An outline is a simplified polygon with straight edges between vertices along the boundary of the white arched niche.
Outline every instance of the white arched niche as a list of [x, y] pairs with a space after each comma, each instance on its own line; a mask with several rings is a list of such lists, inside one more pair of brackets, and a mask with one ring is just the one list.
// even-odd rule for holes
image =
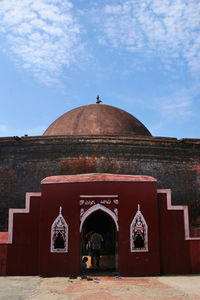
[[[63, 253], [68, 252], [68, 225], [62, 215], [62, 207], [60, 207], [58, 216], [53, 223], [51, 227], [51, 247], [50, 245], [51, 252], [58, 253]], [[62, 242], [60, 245], [56, 244], [57, 239], [61, 239], [61, 243]]]
[[[148, 227], [143, 215], [140, 209], [140, 205], [138, 203], [138, 209], [130, 225], [130, 251], [133, 252], [148, 252]], [[137, 238], [139, 239], [139, 243], [142, 245], [136, 245]]]

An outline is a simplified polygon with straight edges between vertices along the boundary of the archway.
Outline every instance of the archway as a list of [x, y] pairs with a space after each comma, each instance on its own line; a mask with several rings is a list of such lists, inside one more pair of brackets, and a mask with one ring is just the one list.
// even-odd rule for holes
[[[102, 210], [98, 209], [90, 214], [84, 221], [81, 225], [81, 244], [80, 242], [81, 247], [80, 251], [81, 255], [81, 261], [85, 255], [88, 259], [87, 264], [87, 273], [99, 272], [103, 271], [104, 272], [118, 272], [118, 245], [117, 230], [116, 225], [113, 219], [109, 214]], [[100, 263], [98, 268], [94, 263], [94, 266], [91, 265], [91, 252], [90, 247], [88, 242], [91, 236], [92, 231], [97, 232], [102, 235], [103, 239], [102, 247], [100, 251]]]

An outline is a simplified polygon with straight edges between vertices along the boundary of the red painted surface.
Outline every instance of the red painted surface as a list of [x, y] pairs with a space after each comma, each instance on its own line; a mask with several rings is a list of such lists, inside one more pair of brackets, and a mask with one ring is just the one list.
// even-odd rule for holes
[[161, 264], [161, 273], [166, 274], [186, 274], [191, 272], [190, 256], [189, 245], [188, 241], [185, 240], [184, 219], [183, 211], [177, 210], [167, 210], [166, 194], [158, 194], [159, 206], [159, 216], [160, 222], [159, 226], [160, 230], [160, 242]]
[[[40, 225], [41, 230], [40, 239], [40, 268], [40, 275], [47, 276], [51, 271], [55, 275], [69, 275], [73, 273], [79, 274], [80, 270], [79, 254], [80, 242], [79, 232], [80, 216], [80, 207], [79, 205], [80, 195], [109, 195], [111, 194], [118, 195], [119, 203], [119, 261], [120, 273], [123, 275], [152, 275], [159, 274], [160, 264], [159, 253], [158, 230], [158, 217], [157, 204], [156, 181], [151, 178], [149, 183], [145, 177], [144, 183], [142, 177], [135, 177], [135, 180], [126, 182], [110, 182], [111, 178], [107, 181], [85, 182], [73, 183], [69, 182], [65, 183], [42, 184], [41, 216]], [[143, 212], [149, 227], [149, 252], [145, 253], [130, 253], [130, 225], [137, 211], [137, 206], [140, 202], [142, 212]], [[59, 210], [59, 206], [62, 206], [63, 215], [69, 226], [69, 253], [63, 254], [53, 254], [49, 252], [50, 244], [50, 234], [44, 234], [50, 231], [51, 225], [57, 216]], [[48, 207], [48, 215], [44, 214]], [[62, 182], [64, 178], [60, 178]]]
[[30, 213], [15, 213], [13, 219], [13, 244], [8, 244], [7, 261], [7, 275], [38, 275], [38, 237], [39, 229], [38, 225], [39, 223], [40, 203], [40, 197], [31, 197], [30, 202]]
[[[87, 175], [61, 176], [55, 176], [47, 178], [42, 181], [42, 196], [30, 196], [30, 211], [20, 211], [13, 213], [13, 244], [6, 244], [7, 233], [0, 233], [0, 275], [26, 275], [59, 276], [80, 275], [80, 196], [87, 196], [89, 200], [91, 195], [117, 195], [118, 202], [118, 221], [119, 231], [117, 235], [118, 239], [119, 271], [122, 276], [149, 276], [161, 274], [183, 274], [200, 272], [200, 261], [199, 257], [200, 247], [200, 240], [185, 240], [184, 215], [183, 210], [169, 210], [167, 206], [167, 193], [157, 193], [156, 181], [153, 177], [143, 176], [100, 174], [85, 174]], [[130, 225], [138, 209], [138, 203], [148, 226], [148, 252], [130, 252]], [[62, 209], [62, 214], [68, 225], [69, 235], [68, 253], [51, 253], [51, 226], [59, 214], [60, 205]], [[104, 203], [104, 207], [113, 211], [117, 204]], [[97, 196], [96, 204], [101, 203]], [[88, 209], [86, 204], [84, 210]]]
[[[119, 256], [120, 274], [125, 276], [152, 275], [156, 275], [160, 273], [160, 263], [159, 246], [158, 223], [158, 210], [157, 199], [156, 182], [139, 182], [141, 183], [125, 184], [119, 199]], [[147, 223], [148, 227], [148, 244], [149, 252], [130, 252], [130, 225], [137, 211], [137, 206], [139, 203], [143, 215]]]
[[[40, 269], [39, 271], [41, 276], [66, 276], [71, 274], [76, 275], [80, 274], [80, 256], [79, 252], [80, 244], [80, 238], [79, 227], [80, 223], [79, 190], [76, 184], [69, 185], [61, 184], [55, 184], [51, 185], [43, 185], [42, 188], [41, 211], [40, 218], [40, 231], [39, 244], [40, 242], [39, 261]], [[68, 224], [69, 228], [69, 249], [68, 253], [51, 253], [50, 250], [51, 226], [58, 215], [60, 206], [62, 206], [62, 214], [64, 218]]]
[[0, 276], [4, 276], [7, 275], [6, 272], [7, 256], [7, 244], [0, 244]]
[[191, 268], [191, 272], [195, 274], [196, 273], [200, 273], [200, 241], [198, 240], [191, 240], [189, 241], [188, 241], [190, 248], [190, 252]]

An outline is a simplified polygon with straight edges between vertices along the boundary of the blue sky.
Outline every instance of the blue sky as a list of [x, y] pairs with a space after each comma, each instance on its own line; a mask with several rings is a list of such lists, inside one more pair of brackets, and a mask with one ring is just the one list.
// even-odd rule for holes
[[200, 0], [103, 0], [99, 1], [91, 0], [0, 0], [0, 81], [1, 87], [0, 136], [42, 135], [46, 128], [57, 118], [64, 113], [76, 107], [88, 104], [95, 103], [97, 94], [101, 98], [104, 104], [113, 105], [125, 110], [135, 116], [149, 129], [153, 136], [161, 136], [183, 138], [200, 138]]

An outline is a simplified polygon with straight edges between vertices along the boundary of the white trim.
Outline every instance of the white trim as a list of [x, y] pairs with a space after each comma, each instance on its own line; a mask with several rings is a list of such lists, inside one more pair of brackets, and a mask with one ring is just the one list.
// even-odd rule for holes
[[26, 195], [26, 199], [25, 208], [23, 209], [9, 209], [8, 229], [8, 244], [12, 244], [13, 240], [13, 217], [15, 213], [19, 214], [20, 213], [30, 213], [30, 198], [33, 197], [41, 197], [41, 193], [28, 193], [27, 191]]
[[80, 198], [118, 198], [118, 195], [80, 195]]
[[[68, 225], [63, 216], [62, 215], [62, 207], [60, 206], [59, 210], [59, 214], [57, 218], [54, 221], [51, 227], [51, 240], [50, 251], [53, 253], [64, 253], [68, 252]], [[54, 228], [55, 228], [58, 222], [62, 221], [65, 232], [64, 240], [65, 244], [63, 249], [54, 249], [54, 240], [53, 240], [55, 232]]]
[[158, 188], [157, 193], [162, 193], [166, 194], [167, 198], [167, 209], [170, 210], [182, 210], [184, 214], [184, 226], [185, 236], [185, 240], [200, 240], [200, 237], [193, 238], [191, 237], [190, 236], [189, 219], [188, 206], [180, 205], [172, 205], [171, 200], [171, 189], [159, 189]]
[[[140, 210], [140, 204], [138, 204], [138, 209], [130, 225], [130, 252], [148, 252], [148, 226]], [[138, 249], [134, 249], [133, 246], [133, 226], [135, 222], [136, 218], [139, 218], [137, 217], [141, 218], [144, 228], [145, 232], [144, 233], [144, 248]]]
[[118, 224], [117, 217], [111, 210], [104, 206], [100, 204], [97, 204], [91, 207], [84, 213], [80, 219], [80, 232], [82, 231], [82, 227], [84, 222], [89, 215], [98, 210], [101, 210], [105, 212], [111, 216], [115, 223], [117, 231], [119, 231], [119, 228]]

